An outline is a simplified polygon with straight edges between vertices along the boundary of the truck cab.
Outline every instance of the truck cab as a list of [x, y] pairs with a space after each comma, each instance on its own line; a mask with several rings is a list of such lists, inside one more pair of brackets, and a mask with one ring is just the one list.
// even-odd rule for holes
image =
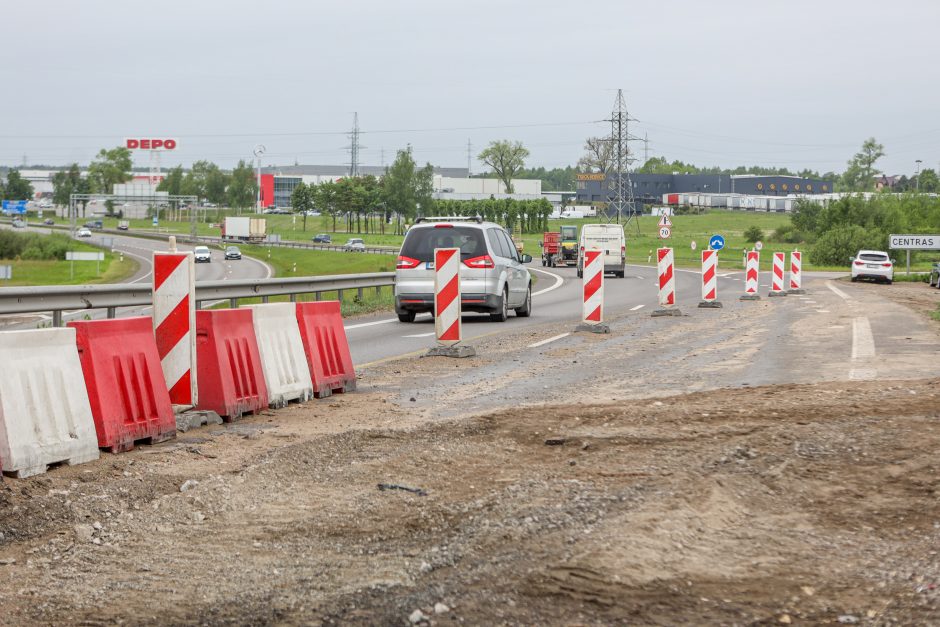
[[560, 227], [561, 243], [563, 254], [565, 260], [576, 260], [578, 257], [578, 227], [575, 225], [563, 225]]

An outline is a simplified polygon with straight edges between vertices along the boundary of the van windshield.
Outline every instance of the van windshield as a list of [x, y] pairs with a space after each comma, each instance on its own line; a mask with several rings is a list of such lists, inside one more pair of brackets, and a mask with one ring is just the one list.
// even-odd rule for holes
[[487, 250], [482, 229], [460, 226], [451, 227], [433, 227], [413, 228], [409, 230], [404, 241], [400, 255], [424, 262], [433, 261], [433, 252], [435, 248], [450, 248], [459, 247], [463, 260], [487, 254]]

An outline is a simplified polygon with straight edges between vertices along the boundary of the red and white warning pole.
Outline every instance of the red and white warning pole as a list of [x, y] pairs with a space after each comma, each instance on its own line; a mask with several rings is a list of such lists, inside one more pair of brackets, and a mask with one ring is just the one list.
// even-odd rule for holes
[[434, 250], [435, 268], [435, 328], [438, 345], [450, 346], [461, 341], [460, 260], [460, 248], [439, 248]]
[[773, 253], [772, 276], [772, 282], [770, 296], [786, 296], [784, 285], [785, 254], [780, 252]]
[[744, 300], [756, 300], [760, 298], [758, 294], [759, 278], [759, 261], [760, 255], [759, 251], [751, 250], [746, 252], [745, 273], [745, 293], [741, 298]]
[[582, 323], [588, 325], [596, 325], [603, 323], [604, 287], [604, 264], [603, 251], [599, 249], [584, 250]]
[[658, 270], [659, 294], [659, 305], [664, 308], [675, 305], [675, 287], [674, 256], [672, 248], [660, 248], [657, 250]]
[[711, 249], [706, 249], [701, 252], [702, 274], [702, 300], [699, 304], [699, 307], [706, 308], [717, 308], [721, 307], [721, 303], [717, 299], [717, 273], [718, 251]]
[[801, 261], [802, 253], [799, 251], [792, 251], [790, 254], [790, 277], [789, 290], [795, 293], [802, 293], [802, 284]]
[[195, 406], [197, 401], [195, 333], [195, 273], [192, 253], [174, 253], [153, 252], [153, 319], [155, 338], [162, 367], [170, 395], [172, 404]]

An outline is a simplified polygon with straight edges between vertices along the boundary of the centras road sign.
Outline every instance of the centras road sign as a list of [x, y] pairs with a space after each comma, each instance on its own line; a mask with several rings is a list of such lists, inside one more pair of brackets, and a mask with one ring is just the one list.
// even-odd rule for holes
[[671, 230], [669, 226], [661, 226], [659, 230], [659, 239], [667, 239], [671, 237]]
[[907, 235], [901, 235], [893, 234], [889, 236], [889, 249], [896, 249], [919, 250], [940, 250], [940, 235], [915, 234]]
[[709, 243], [709, 247], [713, 250], [719, 250], [723, 249], [725, 245], [725, 238], [717, 233], [710, 238]]
[[160, 151], [177, 149], [178, 145], [177, 139], [173, 138], [125, 138], [125, 147], [132, 150], [155, 150]]

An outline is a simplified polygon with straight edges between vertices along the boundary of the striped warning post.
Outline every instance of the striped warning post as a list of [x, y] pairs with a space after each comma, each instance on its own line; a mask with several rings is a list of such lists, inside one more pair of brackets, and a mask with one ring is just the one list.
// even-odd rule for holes
[[800, 294], [804, 293], [802, 286], [802, 273], [801, 269], [802, 263], [802, 253], [799, 251], [792, 251], [790, 254], [790, 270], [789, 293]]
[[702, 300], [699, 304], [699, 308], [719, 308], [723, 306], [717, 299], [717, 273], [718, 251], [710, 249], [706, 249], [701, 252], [702, 274]]
[[461, 257], [459, 248], [436, 248], [434, 252], [435, 282], [434, 308], [435, 318], [436, 345], [429, 350], [426, 356], [440, 356], [461, 358], [475, 356], [475, 351], [472, 347], [462, 344], [460, 272]]
[[786, 296], [787, 293], [784, 287], [784, 278], [785, 254], [781, 252], [773, 252], [772, 277], [772, 282], [771, 289], [769, 296], [775, 297], [780, 296]]
[[672, 248], [658, 248], [657, 253], [658, 285], [659, 290], [658, 297], [660, 308], [652, 312], [652, 316], [681, 316], [681, 312], [675, 308], [676, 297], [675, 292], [674, 252]]
[[582, 251], [584, 256], [582, 279], [582, 310], [581, 323], [576, 330], [600, 333], [609, 333], [609, 327], [603, 323], [604, 295], [604, 253], [602, 249], [593, 248]]
[[746, 252], [745, 289], [745, 294], [740, 297], [741, 300], [759, 300], [758, 288], [759, 274], [759, 259], [760, 255], [759, 251], [751, 250]]
[[195, 309], [194, 266], [192, 253], [171, 253], [153, 252], [153, 323], [158, 352], [172, 404], [193, 406], [197, 404], [195, 356]]

